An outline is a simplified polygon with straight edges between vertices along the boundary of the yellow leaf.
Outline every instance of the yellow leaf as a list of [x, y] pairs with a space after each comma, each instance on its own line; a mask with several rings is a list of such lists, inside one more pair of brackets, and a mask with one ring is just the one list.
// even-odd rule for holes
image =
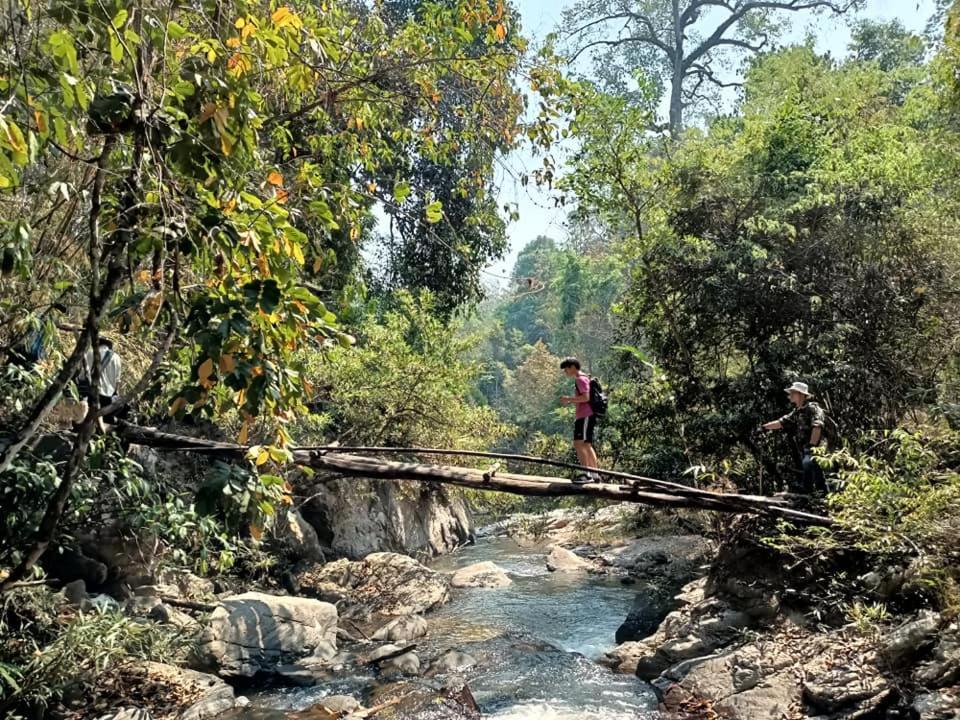
[[215, 62], [216, 58], [216, 54], [215, 50], [211, 48], [207, 52], [206, 57], [209, 63]]
[[285, 6], [279, 8], [272, 14], [271, 19], [277, 28], [286, 28], [284, 27], [298, 28], [302, 25], [298, 16], [292, 12]]
[[235, 49], [241, 47], [241, 41], [239, 37], [233, 36], [227, 39], [225, 45], [230, 48]]
[[236, 361], [232, 355], [227, 354], [221, 356], [219, 360], [219, 366], [220, 372], [226, 374], [232, 372], [236, 367]]
[[262, 276], [266, 277], [270, 277], [270, 270], [268, 262], [264, 255], [258, 255], [256, 262]]
[[248, 441], [249, 431], [249, 420], [245, 419], [242, 424], [240, 432], [237, 440], [238, 444], [242, 445], [246, 445]]
[[47, 122], [43, 114], [38, 111], [34, 111], [34, 116], [38, 131], [42, 134], [46, 134], [48, 130]]
[[255, 463], [258, 467], [263, 465], [270, 460], [270, 451], [265, 449], [261, 450], [256, 459]]
[[220, 134], [221, 145], [221, 149], [224, 155], [228, 156], [231, 154], [233, 147], [233, 141], [224, 133]]
[[502, 23], [498, 23], [495, 29], [496, 36], [501, 42], [505, 39], [507, 32], [505, 27]]
[[245, 26], [246, 22], [245, 22], [244, 18], [241, 17], [236, 20], [235, 25], [236, 29], [241, 29]]
[[179, 412], [186, 406], [186, 402], [185, 398], [181, 397], [177, 397], [173, 402], [169, 408], [168, 413], [170, 416], [174, 416]]
[[214, 363], [212, 358], [208, 358], [198, 367], [198, 378], [201, 384], [206, 387], [214, 370]]
[[199, 124], [202, 124], [214, 116], [218, 109], [216, 103], [209, 102], [202, 106], [200, 115], [198, 119]]
[[228, 71], [235, 77], [240, 77], [252, 68], [252, 64], [249, 58], [240, 53], [235, 53], [228, 59], [227, 66]]
[[278, 187], [283, 186], [283, 176], [279, 172], [275, 171], [271, 171], [267, 177], [267, 182], [272, 185]]

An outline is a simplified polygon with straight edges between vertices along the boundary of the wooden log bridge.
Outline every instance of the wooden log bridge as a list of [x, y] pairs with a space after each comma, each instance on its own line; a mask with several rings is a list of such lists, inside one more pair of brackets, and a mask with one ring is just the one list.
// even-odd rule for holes
[[[426, 448], [356, 448], [324, 446], [292, 449], [293, 462], [323, 473], [372, 479], [417, 481], [537, 497], [581, 496], [613, 502], [629, 502], [658, 507], [700, 509], [728, 513], [747, 513], [771, 516], [804, 525], [833, 526], [833, 519], [796, 508], [786, 499], [731, 493], [720, 493], [647, 477], [609, 470], [594, 470], [605, 482], [579, 485], [563, 478], [417, 462], [384, 459], [370, 456], [389, 454], [481, 457], [585, 471], [581, 466], [531, 456]], [[165, 450], [206, 454], [235, 461], [244, 460], [249, 450], [247, 446], [165, 433], [152, 428], [123, 424], [118, 430], [128, 442]]]

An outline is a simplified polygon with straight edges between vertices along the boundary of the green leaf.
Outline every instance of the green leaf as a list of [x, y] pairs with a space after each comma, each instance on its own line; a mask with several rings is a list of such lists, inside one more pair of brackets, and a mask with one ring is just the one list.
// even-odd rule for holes
[[394, 200], [398, 205], [402, 205], [409, 196], [411, 191], [409, 182], [401, 181], [395, 184], [393, 191]]
[[167, 29], [168, 37], [173, 40], [179, 40], [186, 36], [187, 30], [181, 25], [174, 21], [172, 21], [167, 24]]
[[441, 221], [443, 217], [443, 209], [441, 201], [435, 201], [426, 206], [426, 219], [428, 223], [435, 224]]
[[128, 10], [121, 8], [114, 17], [112, 21], [112, 27], [118, 30], [127, 22], [128, 16]]
[[123, 58], [123, 48], [116, 33], [110, 33], [110, 55], [114, 63], [120, 63]]

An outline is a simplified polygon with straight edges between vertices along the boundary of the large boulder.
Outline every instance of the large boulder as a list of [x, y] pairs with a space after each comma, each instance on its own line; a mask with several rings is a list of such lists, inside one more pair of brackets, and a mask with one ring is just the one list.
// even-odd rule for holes
[[204, 666], [216, 669], [221, 675], [231, 677], [252, 677], [261, 672], [270, 672], [278, 664], [289, 658], [311, 655], [330, 657], [336, 653], [338, 611], [333, 604], [307, 598], [283, 597], [254, 592], [250, 592], [224, 599], [213, 612], [201, 638], [198, 655]]
[[573, 552], [565, 548], [558, 546], [553, 546], [550, 551], [546, 559], [546, 563], [547, 569], [551, 572], [585, 572], [593, 568], [592, 564]]
[[466, 566], [457, 570], [452, 576], [451, 585], [457, 588], [502, 588], [512, 584], [511, 579], [501, 568], [491, 561], [485, 561]]
[[317, 486], [310, 501], [302, 508], [303, 517], [316, 531], [320, 542], [333, 550], [335, 554], [356, 560], [382, 550], [388, 550], [400, 553], [438, 555], [447, 553], [468, 542], [473, 536], [472, 520], [462, 495], [454, 489], [423, 483], [388, 482], [352, 478], [348, 480], [334, 480]]
[[312, 568], [297, 575], [297, 581], [303, 594], [338, 603], [342, 616], [364, 621], [373, 619], [421, 614], [444, 604], [450, 599], [448, 578], [407, 556], [393, 553], [373, 553], [359, 561], [341, 560]]

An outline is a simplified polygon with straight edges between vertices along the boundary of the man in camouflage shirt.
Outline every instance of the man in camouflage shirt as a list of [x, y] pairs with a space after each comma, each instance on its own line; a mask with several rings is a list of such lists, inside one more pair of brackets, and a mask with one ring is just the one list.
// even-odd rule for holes
[[811, 493], [815, 490], [825, 493], [826, 487], [823, 472], [813, 455], [813, 448], [819, 445], [823, 436], [825, 418], [822, 408], [811, 400], [813, 396], [806, 383], [796, 382], [785, 390], [795, 408], [791, 412], [777, 420], [762, 425], [762, 429], [769, 431], [782, 430], [793, 435], [800, 450], [802, 473], [802, 492]]

